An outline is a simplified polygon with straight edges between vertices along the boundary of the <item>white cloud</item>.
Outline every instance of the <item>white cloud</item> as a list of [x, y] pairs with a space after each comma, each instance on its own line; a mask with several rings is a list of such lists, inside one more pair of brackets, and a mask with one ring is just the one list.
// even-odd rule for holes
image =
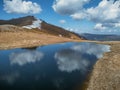
[[72, 14], [76, 12], [82, 8], [84, 4], [89, 2], [91, 0], [55, 0], [55, 3], [54, 1], [52, 8], [53, 6], [54, 11], [58, 12], [56, 13], [65, 14]]
[[40, 6], [39, 4], [38, 6], [38, 4], [31, 1], [19, 0], [5, 0], [3, 1], [4, 3], [4, 10], [8, 13], [12, 13], [25, 14], [36, 14], [41, 12], [42, 10]]
[[82, 12], [78, 12], [71, 15], [70, 16], [76, 20], [80, 20], [86, 18], [87, 16], [86, 12], [85, 14], [84, 11], [80, 11]]
[[113, 21], [114, 22], [119, 21], [117, 19], [119, 18], [120, 20], [120, 13], [119, 15], [120, 11], [120, 7], [119, 9], [120, 2], [118, 1], [113, 4], [113, 0], [107, 1], [108, 0], [105, 0], [101, 1], [97, 7], [93, 8], [91, 8], [87, 9], [87, 13], [91, 16], [90, 19], [101, 22], [108, 22]]
[[[82, 12], [78, 12], [70, 16], [73, 17], [75, 20], [76, 18], [80, 20], [83, 19], [87, 19], [96, 23], [97, 23], [94, 28], [94, 29], [103, 30], [113, 28], [115, 28], [119, 26], [118, 22], [120, 21], [120, 1], [116, 1], [114, 4], [114, 0], [108, 0], [110, 1], [106, 0], [102, 0], [98, 5], [99, 6], [89, 8], [87, 9], [83, 9], [83, 10]], [[81, 17], [82, 16], [84, 17]]]
[[104, 27], [101, 23], [97, 23], [94, 28], [96, 30], [104, 30], [108, 28], [106, 27]]
[[66, 22], [66, 20], [61, 20], [59, 21], [61, 24], [65, 24]]
[[44, 54], [42, 52], [36, 51], [32, 51], [29, 50], [25, 51], [17, 53], [13, 53], [9, 56], [10, 58], [10, 63], [13, 64], [17, 64], [21, 66], [26, 64], [29, 63], [36, 63], [34, 62], [39, 61], [43, 58]]
[[[119, 26], [120, 16], [120, 0], [101, 0], [98, 4], [97, 6], [93, 7], [84, 8], [83, 6], [87, 4], [85, 3], [90, 3], [90, 0], [57, 0], [55, 4], [52, 6], [54, 6], [54, 10], [59, 13], [62, 14], [64, 14], [64, 12], [72, 12], [70, 13], [66, 13], [68, 14], [74, 19], [78, 20], [85, 19], [86, 19], [95, 23], [96, 23], [95, 27], [93, 28], [97, 29], [95, 28], [99, 29], [98, 28], [103, 30], [103, 29], [105, 30], [113, 28], [114, 29], [119, 27], [120, 25]], [[64, 1], [64, 5], [63, 3]], [[80, 3], [80, 7], [79, 5]], [[68, 4], [70, 5], [67, 5]]]
[[119, 23], [115, 23], [115, 27], [120, 27], [120, 21]]

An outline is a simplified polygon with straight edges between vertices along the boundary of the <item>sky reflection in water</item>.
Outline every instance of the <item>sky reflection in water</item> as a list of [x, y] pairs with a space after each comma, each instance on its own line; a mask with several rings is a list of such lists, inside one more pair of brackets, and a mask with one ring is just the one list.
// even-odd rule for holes
[[22, 89], [39, 90], [37, 89], [47, 90], [51, 90], [49, 89], [56, 90], [72, 90], [79, 84], [81, 86], [89, 72], [91, 71], [93, 66], [97, 60], [97, 59], [102, 57], [104, 52], [109, 52], [110, 50], [110, 46], [106, 45], [102, 45], [93, 43], [63, 43], [61, 44], [50, 45], [46, 46], [40, 47], [33, 49], [22, 49], [4, 50], [0, 50], [0, 89], [3, 90], [15, 90], [19, 88]]

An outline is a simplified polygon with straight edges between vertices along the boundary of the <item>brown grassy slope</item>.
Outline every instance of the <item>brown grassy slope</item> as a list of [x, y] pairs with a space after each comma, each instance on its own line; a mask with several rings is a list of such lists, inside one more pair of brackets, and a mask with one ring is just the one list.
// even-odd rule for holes
[[117, 42], [103, 42], [103, 44], [107, 44], [111, 45], [111, 52], [107, 53], [104, 54], [104, 57], [99, 60], [98, 61], [95, 65], [92, 73], [90, 77], [90, 79], [88, 84], [88, 88], [84, 90], [120, 90], [120, 43], [119, 41]]
[[[44, 33], [37, 30], [29, 30], [21, 28], [16, 26], [10, 25], [2, 25], [4, 26], [0, 26], [0, 49], [16, 48], [17, 47], [31, 47], [35, 46], [44, 45], [56, 43], [61, 42], [65, 42], [78, 41], [76, 40], [63, 37], [55, 36], [52, 36], [54, 35]], [[79, 42], [80, 40], [80, 39], [78, 40]]]
[[0, 32], [15, 32], [24, 31], [25, 29], [12, 25], [0, 25]]
[[43, 33], [39, 34], [31, 32], [25, 32], [21, 31], [23, 32], [1, 32], [0, 35], [0, 48], [2, 49], [21, 47], [30, 47], [34, 46], [45, 45], [54, 43], [63, 42], [67, 42], [74, 41], [74, 40], [66, 38], [53, 36], [51, 35], [47, 35]]
[[83, 39], [83, 38], [76, 34], [72, 32], [66, 30], [60, 27], [55, 26], [47, 23], [43, 21], [41, 24], [41, 26], [42, 32], [54, 35], [59, 36], [60, 35], [64, 37], [78, 39]]
[[[41, 32], [43, 32], [47, 34], [51, 34], [52, 35], [65, 37], [70, 38], [79, 39], [83, 39], [83, 38], [76, 34], [72, 32], [66, 30], [57, 26], [49, 24], [44, 21], [41, 23]], [[31, 25], [34, 20], [35, 22], [36, 18], [33, 16], [25, 16], [27, 17], [23, 17], [9, 20], [0, 20], [0, 25], [6, 25], [7, 24], [19, 26], [21, 27], [22, 26]]]

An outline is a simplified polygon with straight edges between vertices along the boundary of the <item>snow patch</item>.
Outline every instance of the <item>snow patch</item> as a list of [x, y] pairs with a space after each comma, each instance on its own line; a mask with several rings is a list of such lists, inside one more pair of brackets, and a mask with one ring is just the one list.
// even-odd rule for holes
[[42, 21], [38, 19], [35, 21], [33, 21], [32, 25], [23, 26], [23, 28], [31, 29], [36, 28], [41, 29], [41, 25]]
[[59, 37], [62, 37], [61, 33], [60, 35], [59, 33]]

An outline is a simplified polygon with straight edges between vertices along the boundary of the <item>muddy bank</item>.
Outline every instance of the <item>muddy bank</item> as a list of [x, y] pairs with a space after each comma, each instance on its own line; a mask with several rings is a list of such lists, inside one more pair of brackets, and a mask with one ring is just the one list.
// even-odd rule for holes
[[86, 86], [87, 87], [83, 89], [86, 90], [120, 90], [120, 42], [99, 42], [97, 43], [107, 44], [111, 46], [111, 52], [105, 53], [103, 58], [102, 58], [96, 63], [92, 72], [90, 75], [88, 82]]

